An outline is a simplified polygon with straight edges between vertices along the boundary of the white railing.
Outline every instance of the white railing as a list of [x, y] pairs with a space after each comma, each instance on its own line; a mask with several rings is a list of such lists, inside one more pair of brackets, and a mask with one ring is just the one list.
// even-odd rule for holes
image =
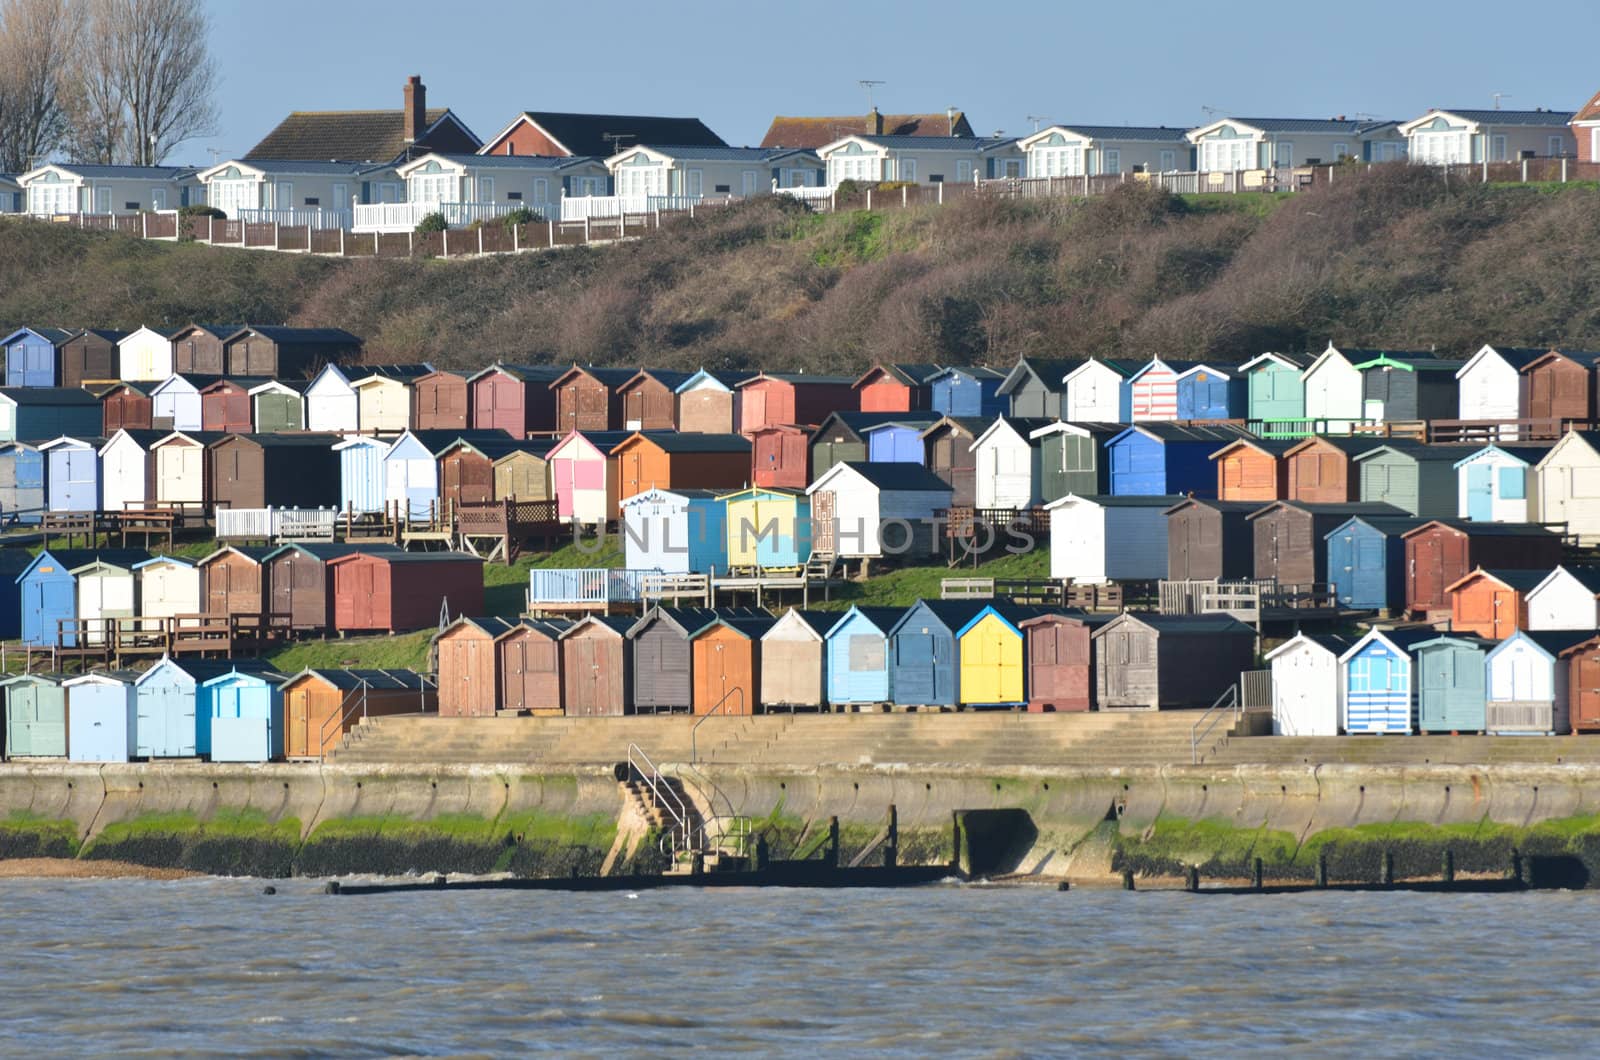
[[280, 541], [311, 540], [332, 540], [339, 512], [335, 509], [261, 508], [220, 508], [215, 509], [217, 539]]
[[816, 205], [824, 203], [832, 204], [835, 192], [835, 187], [817, 186], [800, 186], [796, 187], [781, 187], [776, 189], [776, 193], [790, 196], [810, 205]]
[[235, 219], [249, 223], [274, 223], [287, 227], [308, 227], [319, 230], [350, 229], [352, 222], [352, 215], [350, 210], [313, 207], [275, 209], [239, 209], [235, 211]]
[[647, 579], [660, 578], [660, 570], [590, 568], [536, 569], [531, 571], [527, 600], [530, 610], [542, 605], [561, 604], [596, 604], [616, 602], [637, 602], [642, 600]]
[[442, 214], [448, 227], [461, 227], [477, 221], [493, 220], [524, 208], [538, 212], [552, 210], [544, 204], [516, 202], [453, 202], [419, 201], [413, 202], [355, 205], [353, 231], [359, 233], [410, 232], [426, 217], [432, 214]]
[[569, 196], [562, 199], [560, 206], [560, 220], [566, 222], [606, 219], [649, 214], [659, 211], [673, 211], [692, 210], [698, 206], [727, 204], [735, 199], [731, 195], [712, 198], [690, 195], [660, 195], [631, 194], [607, 196]]

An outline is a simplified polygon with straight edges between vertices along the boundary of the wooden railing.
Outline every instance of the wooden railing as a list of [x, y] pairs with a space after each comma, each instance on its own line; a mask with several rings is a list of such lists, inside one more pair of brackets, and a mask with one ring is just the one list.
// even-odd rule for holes
[[998, 537], [1007, 531], [1024, 532], [1036, 537], [1048, 537], [1050, 530], [1050, 513], [1041, 507], [1022, 509], [980, 508], [962, 506], [935, 511], [935, 517], [945, 522], [947, 538], [971, 539], [979, 529], [988, 528]]
[[1587, 420], [1564, 418], [1524, 418], [1500, 420], [1460, 420], [1438, 419], [1426, 421], [1426, 439], [1430, 444], [1468, 443], [1489, 444], [1501, 442], [1557, 441], [1570, 430], [1591, 430], [1595, 424]]

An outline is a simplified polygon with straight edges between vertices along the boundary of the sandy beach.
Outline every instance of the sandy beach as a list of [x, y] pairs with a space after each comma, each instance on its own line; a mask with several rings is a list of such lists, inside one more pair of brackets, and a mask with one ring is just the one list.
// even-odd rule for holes
[[186, 869], [154, 868], [121, 861], [105, 860], [86, 860], [47, 858], [0, 860], [0, 878], [141, 878], [157, 880], [181, 879], [203, 875]]

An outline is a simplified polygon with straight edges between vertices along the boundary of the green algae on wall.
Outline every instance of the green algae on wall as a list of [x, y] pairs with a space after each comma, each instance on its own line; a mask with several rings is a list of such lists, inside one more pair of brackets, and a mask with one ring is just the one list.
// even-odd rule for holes
[[203, 820], [189, 812], [146, 814], [111, 824], [88, 842], [80, 855], [87, 859], [123, 861], [153, 867], [176, 867], [209, 874], [275, 877], [289, 876], [299, 841], [301, 822], [292, 816], [272, 820], [259, 811], [222, 809]]
[[423, 820], [389, 816], [334, 818], [318, 824], [301, 849], [293, 867], [301, 875], [381, 874], [396, 875], [410, 872], [509, 873], [525, 877], [596, 876], [616, 833], [616, 820], [601, 813], [569, 817], [535, 811], [521, 811], [490, 818], [466, 814], [446, 814]]
[[41, 816], [24, 810], [14, 810], [0, 821], [0, 859], [13, 859], [43, 857], [60, 858], [76, 858], [80, 848], [76, 826], [72, 821]]

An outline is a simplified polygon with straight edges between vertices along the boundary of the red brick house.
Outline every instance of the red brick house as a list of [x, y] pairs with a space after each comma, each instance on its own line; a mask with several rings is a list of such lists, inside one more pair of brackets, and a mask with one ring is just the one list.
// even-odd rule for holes
[[482, 150], [482, 154], [607, 158], [625, 149], [642, 145], [664, 145], [710, 147], [727, 147], [724, 141], [698, 119], [644, 116], [525, 111], [489, 140]]
[[1576, 142], [1577, 157], [1580, 162], [1589, 163], [1600, 162], [1600, 92], [1597, 92], [1573, 117], [1569, 123], [1573, 130]]

